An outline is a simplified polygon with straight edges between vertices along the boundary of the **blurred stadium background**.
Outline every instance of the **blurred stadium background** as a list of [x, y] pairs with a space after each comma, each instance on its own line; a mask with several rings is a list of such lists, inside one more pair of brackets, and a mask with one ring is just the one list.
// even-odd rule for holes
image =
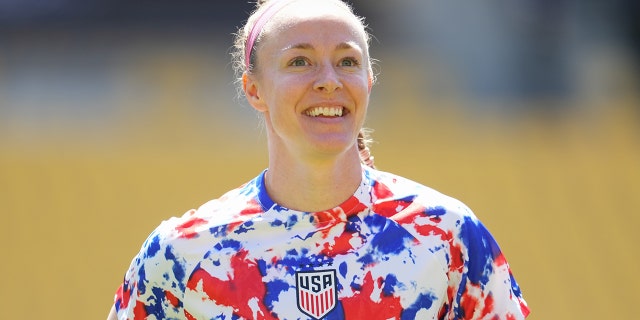
[[[379, 168], [406, 176], [467, 202], [498, 239], [533, 311], [530, 319], [631, 319], [636, 317], [640, 232], [640, 154], [639, 35], [637, 2], [619, 0], [606, 2], [548, 1], [489, 2], [445, 1], [359, 1], [354, 2], [357, 12], [366, 16], [373, 34], [372, 53], [378, 60], [378, 76], [367, 125], [375, 130], [373, 151]], [[105, 319], [115, 291], [131, 260], [150, 231], [162, 220], [178, 215], [254, 177], [267, 165], [265, 141], [258, 117], [237, 94], [229, 54], [233, 34], [252, 7], [243, 1], [95, 0], [0, 0], [0, 236], [1, 260], [0, 319]]]

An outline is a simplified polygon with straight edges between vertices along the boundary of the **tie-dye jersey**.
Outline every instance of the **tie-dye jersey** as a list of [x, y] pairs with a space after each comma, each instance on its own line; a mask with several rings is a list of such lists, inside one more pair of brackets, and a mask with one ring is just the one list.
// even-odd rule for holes
[[150, 235], [133, 261], [114, 300], [119, 319], [523, 319], [530, 313], [504, 257], [492, 236], [463, 203], [416, 183], [385, 172], [364, 168], [362, 183], [352, 197], [336, 208], [321, 212], [301, 212], [285, 208], [273, 202], [265, 190], [264, 173], [243, 186], [184, 215], [164, 222]]

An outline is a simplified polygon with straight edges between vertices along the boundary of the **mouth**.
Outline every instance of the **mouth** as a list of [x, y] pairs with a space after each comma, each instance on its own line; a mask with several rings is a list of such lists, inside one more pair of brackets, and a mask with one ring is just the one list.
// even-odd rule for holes
[[341, 117], [347, 113], [347, 110], [343, 107], [337, 107], [333, 106], [329, 107], [321, 106], [313, 107], [308, 109], [304, 111], [304, 114], [311, 117]]

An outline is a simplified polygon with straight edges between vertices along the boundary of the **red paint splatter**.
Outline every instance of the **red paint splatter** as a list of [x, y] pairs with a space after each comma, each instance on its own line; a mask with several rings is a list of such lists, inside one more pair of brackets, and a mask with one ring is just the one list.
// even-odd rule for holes
[[449, 304], [443, 304], [441, 308], [438, 313], [437, 319], [444, 319], [447, 312], [448, 312], [448, 308]]
[[447, 297], [449, 302], [453, 301], [453, 299], [456, 293], [456, 289], [455, 286], [448, 286], [447, 291]]
[[144, 303], [140, 301], [136, 301], [136, 305], [134, 308], [134, 320], [144, 320], [148, 315], [146, 311], [146, 307]]
[[482, 309], [482, 313], [480, 318], [482, 319], [486, 316], [493, 312], [494, 306], [494, 300], [492, 296], [490, 295], [486, 297], [484, 303], [484, 308]]
[[462, 298], [460, 303], [462, 308], [464, 312], [464, 315], [466, 319], [473, 319], [478, 303], [478, 301], [476, 297], [469, 295], [464, 294]]
[[500, 253], [496, 258], [495, 256], [494, 261], [496, 265], [497, 266], [502, 266], [506, 264], [507, 264], [506, 258], [505, 257], [501, 251]]
[[187, 310], [183, 310], [186, 318], [188, 320], [198, 320], [195, 317], [190, 314]]
[[[391, 200], [387, 201], [377, 202], [372, 206], [372, 211], [380, 215], [388, 218], [396, 216], [400, 212], [406, 209], [409, 205], [411, 204], [407, 202], [402, 200]], [[397, 219], [393, 219], [397, 221], [402, 219], [403, 218]]]
[[274, 319], [264, 304], [262, 300], [266, 292], [260, 272], [255, 262], [246, 259], [248, 252], [244, 250], [238, 252], [235, 256], [231, 257], [231, 266], [233, 273], [228, 280], [224, 280], [211, 276], [208, 272], [203, 269], [197, 269], [187, 283], [187, 287], [192, 290], [196, 290], [198, 283], [202, 282], [202, 288], [209, 298], [219, 304], [235, 308], [235, 314], [241, 317], [249, 319], [254, 318], [254, 314], [252, 309], [248, 305], [249, 300], [256, 297], [260, 300], [258, 304], [259, 308], [258, 315], [258, 319]]
[[177, 308], [179, 305], [179, 299], [169, 291], [167, 290], [165, 290], [165, 297], [170, 304], [175, 308]]
[[248, 202], [244, 209], [240, 212], [240, 216], [247, 215], [252, 215], [259, 214], [263, 212], [262, 207], [258, 201], [254, 199], [252, 199], [252, 200]]
[[370, 272], [368, 272], [364, 280], [361, 290], [352, 297], [346, 297], [341, 299], [345, 314], [345, 319], [391, 319], [389, 318], [399, 319], [402, 309], [400, 302], [400, 298], [395, 296], [385, 296], [382, 292], [378, 302], [375, 302], [370, 299], [376, 285], [378, 290], [383, 283], [383, 279], [374, 280]]
[[[259, 214], [262, 214], [263, 212], [262, 206], [257, 202], [258, 201], [254, 199], [249, 202], [248, 202], [246, 206], [239, 214], [239, 216], [251, 216]], [[237, 222], [233, 222], [228, 225], [228, 231], [230, 232], [234, 230], [239, 226], [243, 224], [244, 224], [247, 219], [248, 218], [243, 218], [241, 219], [234, 219], [238, 221]]]
[[184, 238], [189, 239], [197, 237], [197, 233], [196, 228], [207, 223], [208, 221], [204, 219], [200, 218], [191, 218], [183, 223], [179, 225], [175, 228], [178, 233], [180, 238]]
[[530, 309], [525, 303], [523, 300], [520, 300], [520, 307], [522, 314], [526, 317], [530, 314], [531, 310]]
[[352, 197], [341, 205], [342, 210], [344, 211], [347, 216], [348, 217], [358, 213], [361, 212], [367, 208], [367, 205], [359, 201], [359, 199], [354, 196], [352, 196]]
[[374, 185], [373, 189], [373, 193], [376, 199], [384, 199], [392, 197], [394, 195], [392, 191], [385, 184], [378, 182], [377, 181]]
[[345, 254], [354, 249], [350, 242], [350, 240], [354, 238], [354, 233], [346, 232], [335, 238], [333, 244], [328, 243], [330, 242], [325, 242], [322, 250], [322, 254], [330, 257], [334, 257], [341, 254]]
[[122, 284], [116, 292], [116, 303], [119, 302], [119, 308], [121, 309], [125, 309], [128, 307], [130, 299], [130, 292], [131, 291], [126, 288], [125, 289], [125, 284]]
[[450, 265], [449, 267], [450, 271], [461, 271], [464, 267], [464, 262], [462, 250], [460, 246], [454, 243], [452, 242], [454, 241], [449, 241], [450, 245], [449, 244], [450, 256]]
[[446, 241], [453, 238], [451, 231], [446, 231], [441, 228], [437, 226], [431, 225], [416, 225], [416, 231], [420, 234], [424, 236], [437, 235], [438, 237], [439, 235], [441, 240], [445, 240]]
[[366, 209], [367, 207], [366, 205], [359, 201], [358, 197], [352, 196], [345, 201], [338, 207], [334, 208], [330, 210], [319, 212], [314, 215], [316, 223], [321, 226], [329, 222], [337, 221], [344, 221], [345, 219]]

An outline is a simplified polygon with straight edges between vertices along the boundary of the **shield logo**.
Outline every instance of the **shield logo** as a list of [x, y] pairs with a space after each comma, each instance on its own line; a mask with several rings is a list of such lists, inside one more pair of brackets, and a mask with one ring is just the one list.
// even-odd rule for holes
[[336, 270], [323, 270], [321, 271], [300, 271], [296, 273], [297, 305], [300, 311], [314, 319], [318, 320], [325, 316], [337, 306]]

